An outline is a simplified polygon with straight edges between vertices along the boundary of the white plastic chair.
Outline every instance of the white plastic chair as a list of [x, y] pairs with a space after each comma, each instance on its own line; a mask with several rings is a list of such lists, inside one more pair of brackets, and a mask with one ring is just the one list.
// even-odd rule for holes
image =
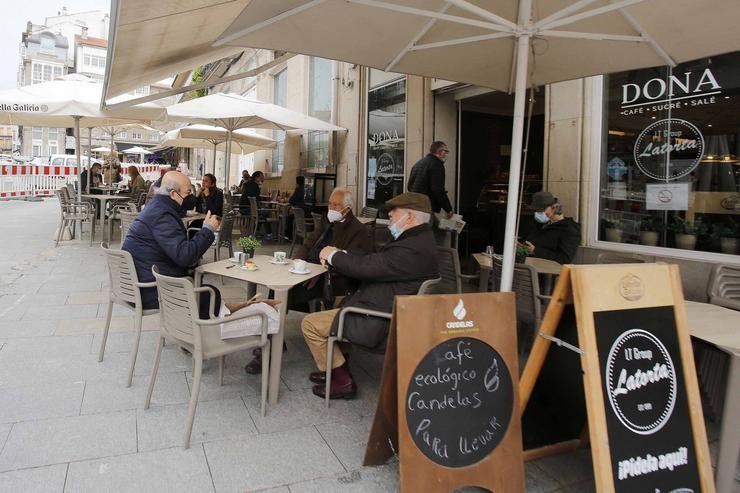
[[135, 312], [134, 323], [135, 339], [131, 355], [126, 387], [131, 386], [141, 336], [142, 316], [156, 314], [159, 309], [143, 309], [140, 292], [140, 288], [155, 287], [155, 282], [143, 283], [139, 282], [131, 254], [126, 251], [109, 249], [108, 243], [102, 243], [101, 247], [106, 255], [109, 274], [110, 292], [106, 321], [98, 357], [98, 361], [102, 363], [111, 321], [114, 303], [125, 307]]
[[[330, 394], [332, 365], [334, 346], [335, 342], [351, 342], [343, 338], [344, 322], [346, 315], [351, 313], [382, 318], [390, 320], [393, 315], [390, 313], [356, 307], [345, 307], [340, 310], [337, 315], [339, 317], [337, 335], [335, 336], [329, 336], [327, 346], [326, 372], [325, 377], [326, 381], [325, 396], [326, 407], [330, 407]], [[441, 277], [424, 281], [419, 288], [416, 295], [422, 295], [428, 293], [431, 287], [442, 281]]]
[[[220, 326], [225, 320], [213, 317], [215, 293], [212, 288], [207, 286], [194, 288], [189, 278], [177, 278], [160, 275], [155, 265], [152, 269], [155, 277], [159, 301], [161, 322], [159, 343], [145, 403], [145, 409], [149, 408], [158, 370], [163, 344], [165, 337], [191, 352], [194, 362], [193, 383], [183, 443], [183, 448], [189, 448], [191, 434], [200, 388], [203, 360], [219, 358], [219, 383], [223, 386], [224, 355], [260, 347], [262, 352], [261, 413], [265, 415], [268, 385], [270, 342], [267, 333], [268, 317], [262, 313], [231, 316], [228, 320], [234, 321], [257, 316], [261, 319], [261, 335], [224, 340], [220, 339]], [[210, 319], [200, 319], [195, 293], [211, 292]]]

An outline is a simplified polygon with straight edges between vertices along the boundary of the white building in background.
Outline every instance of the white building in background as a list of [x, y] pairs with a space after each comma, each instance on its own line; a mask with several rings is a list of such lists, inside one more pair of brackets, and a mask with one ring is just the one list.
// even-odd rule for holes
[[75, 36], [74, 51], [74, 66], [75, 72], [100, 81], [104, 80], [107, 52], [107, 39], [90, 37], [85, 34]]

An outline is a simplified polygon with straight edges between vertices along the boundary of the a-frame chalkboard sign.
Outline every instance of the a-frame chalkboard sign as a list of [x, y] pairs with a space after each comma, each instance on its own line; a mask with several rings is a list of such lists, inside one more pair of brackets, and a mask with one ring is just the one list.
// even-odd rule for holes
[[396, 298], [389, 337], [378, 405], [365, 456], [365, 465], [382, 464], [397, 451], [400, 459], [400, 483], [402, 492], [449, 492], [465, 486], [477, 486], [504, 493], [524, 491], [524, 473], [518, 400], [518, 369], [514, 298], [512, 293], [478, 293], [474, 294], [401, 297]]
[[549, 337], [557, 337], [561, 317], [568, 312], [570, 301], [576, 317], [585, 400], [597, 492], [714, 492], [709, 455], [678, 266], [663, 264], [622, 264], [591, 266], [564, 266], [540, 331], [544, 337], [537, 338], [520, 383], [520, 406], [524, 409], [536, 388], [551, 345]]

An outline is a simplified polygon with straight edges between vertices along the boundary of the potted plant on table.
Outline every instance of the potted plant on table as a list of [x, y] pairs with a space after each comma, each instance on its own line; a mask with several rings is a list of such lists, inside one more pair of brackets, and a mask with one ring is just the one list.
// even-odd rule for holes
[[653, 216], [649, 216], [642, 219], [640, 223], [640, 243], [649, 246], [657, 246], [659, 239], [659, 232], [658, 223]]
[[698, 236], [706, 233], [706, 228], [704, 224], [699, 221], [694, 222], [686, 221], [677, 217], [670, 228], [674, 233], [675, 237], [675, 247], [680, 249], [689, 250], [694, 250]]
[[529, 249], [527, 246], [523, 245], [517, 245], [515, 255], [515, 262], [518, 263], [524, 263], [526, 260], [527, 256], [529, 256]]
[[238, 246], [243, 252], [248, 254], [250, 258], [254, 258], [255, 250], [262, 246], [259, 240], [253, 236], [246, 236], [244, 237], [240, 237], [237, 241]]

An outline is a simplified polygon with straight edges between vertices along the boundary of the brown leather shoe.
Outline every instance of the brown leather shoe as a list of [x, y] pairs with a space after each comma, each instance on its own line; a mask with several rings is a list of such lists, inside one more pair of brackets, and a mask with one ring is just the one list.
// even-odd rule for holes
[[311, 372], [309, 376], [309, 380], [314, 383], [317, 384], [325, 385], [326, 381], [326, 373], [323, 371], [319, 371], [315, 372]]
[[[353, 380], [342, 386], [335, 385], [333, 380], [330, 391], [330, 399], [353, 399], [356, 395], [357, 391], [357, 387]], [[313, 394], [321, 398], [325, 398], [325, 390], [326, 384], [312, 386], [312, 390]]]

